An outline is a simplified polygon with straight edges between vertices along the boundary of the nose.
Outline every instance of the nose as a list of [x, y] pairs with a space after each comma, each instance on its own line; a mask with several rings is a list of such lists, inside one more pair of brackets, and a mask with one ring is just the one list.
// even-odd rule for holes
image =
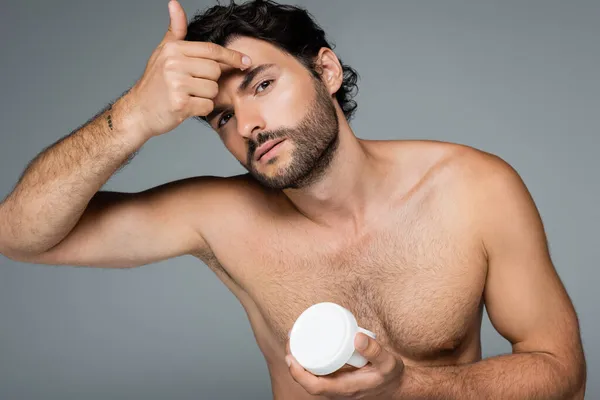
[[238, 110], [236, 110], [237, 127], [239, 135], [247, 140], [252, 139], [256, 139], [257, 134], [265, 129], [265, 121], [258, 107], [250, 102], [246, 102], [238, 105]]

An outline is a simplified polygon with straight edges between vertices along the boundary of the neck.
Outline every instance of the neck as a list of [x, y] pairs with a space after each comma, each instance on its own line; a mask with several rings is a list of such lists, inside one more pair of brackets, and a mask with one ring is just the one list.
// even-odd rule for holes
[[298, 189], [285, 189], [284, 192], [301, 214], [318, 224], [330, 227], [358, 230], [363, 226], [370, 213], [369, 205], [373, 203], [371, 201], [378, 193], [378, 187], [380, 180], [379, 166], [376, 159], [366, 151], [363, 144], [356, 137], [342, 115], [340, 121], [339, 145], [331, 162], [324, 174], [315, 182], [306, 187]]

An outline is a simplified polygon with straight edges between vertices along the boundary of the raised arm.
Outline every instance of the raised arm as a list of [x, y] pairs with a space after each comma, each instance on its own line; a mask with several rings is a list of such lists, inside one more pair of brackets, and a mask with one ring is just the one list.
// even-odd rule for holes
[[[151, 56], [142, 77], [124, 96], [83, 126], [45, 150], [31, 162], [14, 189], [0, 205], [0, 253], [14, 259], [41, 262], [104, 265], [135, 265], [189, 251], [199, 245], [197, 232], [185, 220], [188, 195], [204, 185], [197, 180], [178, 182], [137, 194], [98, 192], [110, 177], [150, 138], [170, 131], [190, 116], [207, 116], [214, 108], [213, 99], [218, 91], [217, 81], [220, 76], [220, 63], [239, 68], [247, 68], [242, 62], [243, 54], [211, 43], [186, 42], [187, 22], [186, 15], [178, 2], [169, 2], [171, 24], [164, 38]], [[171, 229], [171, 236], [160, 229]]]
[[113, 105], [78, 130], [57, 142], [38, 155], [28, 166], [13, 191], [0, 205], [0, 253], [12, 258], [17, 257], [26, 257], [40, 254], [55, 246], [65, 238], [78, 222], [92, 198], [116, 170], [134, 153], [139, 149], [146, 140], [130, 109], [130, 94], [126, 94]]

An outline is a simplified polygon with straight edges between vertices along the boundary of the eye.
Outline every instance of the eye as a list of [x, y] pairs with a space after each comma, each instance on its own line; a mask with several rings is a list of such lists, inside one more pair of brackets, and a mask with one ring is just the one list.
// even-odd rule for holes
[[263, 91], [268, 88], [273, 81], [274, 80], [267, 80], [262, 82], [257, 86], [256, 93]]
[[221, 118], [219, 119], [218, 124], [218, 128], [220, 128], [226, 124], [233, 115], [234, 114], [229, 112], [224, 114], [223, 114]]

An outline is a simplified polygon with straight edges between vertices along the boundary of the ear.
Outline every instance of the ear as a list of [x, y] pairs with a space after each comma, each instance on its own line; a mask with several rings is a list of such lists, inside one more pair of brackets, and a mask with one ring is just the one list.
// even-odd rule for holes
[[319, 52], [316, 58], [316, 68], [321, 77], [321, 79], [331, 95], [334, 95], [340, 88], [343, 82], [343, 70], [340, 61], [332, 50], [324, 47]]

